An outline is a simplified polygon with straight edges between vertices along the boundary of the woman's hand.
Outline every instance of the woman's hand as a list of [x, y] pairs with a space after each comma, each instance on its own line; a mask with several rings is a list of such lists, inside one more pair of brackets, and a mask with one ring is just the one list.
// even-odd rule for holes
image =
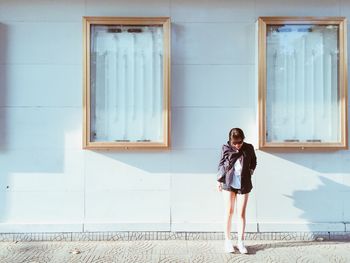
[[222, 184], [224, 183], [220, 182], [217, 182], [217, 187], [218, 191], [222, 191]]

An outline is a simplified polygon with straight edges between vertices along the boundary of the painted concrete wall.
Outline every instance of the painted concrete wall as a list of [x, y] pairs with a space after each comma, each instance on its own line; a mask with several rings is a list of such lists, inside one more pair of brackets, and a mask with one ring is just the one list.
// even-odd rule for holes
[[[219, 159], [221, 145], [225, 142], [230, 127], [243, 127], [248, 141], [257, 146], [255, 67], [255, 22], [258, 17], [271, 15], [350, 16], [350, 1], [340, 0], [279, 1], [275, 0], [222, 0], [218, 1], [198, 0], [117, 0], [78, 0], [72, 1], [30, 0], [0, 0], [0, 232], [35, 231], [92, 231], [111, 230], [222, 231], [224, 210], [222, 194], [216, 190], [216, 169]], [[172, 149], [167, 152], [122, 152], [82, 150], [82, 19], [83, 15], [100, 16], [170, 16], [172, 21]], [[300, 231], [319, 230], [344, 231], [350, 219], [350, 150], [325, 153], [278, 153], [257, 151], [258, 165], [253, 178], [254, 187], [248, 204], [247, 231]]]

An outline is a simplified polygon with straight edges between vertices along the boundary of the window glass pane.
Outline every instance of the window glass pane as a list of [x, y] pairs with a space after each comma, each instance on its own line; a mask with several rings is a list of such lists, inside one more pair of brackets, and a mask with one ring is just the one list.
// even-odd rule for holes
[[163, 26], [143, 26], [91, 25], [90, 71], [91, 77], [90, 83], [91, 97], [90, 111], [91, 115], [91, 141], [140, 142], [163, 142], [163, 135], [163, 64]]
[[266, 142], [341, 142], [340, 119], [340, 103], [338, 81], [339, 50], [338, 46], [338, 35], [339, 27], [335, 25], [267, 25], [266, 45], [267, 71], [266, 108]]

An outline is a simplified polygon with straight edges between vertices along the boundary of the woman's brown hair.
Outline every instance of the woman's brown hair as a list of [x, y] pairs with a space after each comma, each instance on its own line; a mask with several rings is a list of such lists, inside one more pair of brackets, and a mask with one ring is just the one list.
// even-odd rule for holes
[[230, 145], [232, 141], [237, 140], [244, 140], [245, 136], [243, 130], [239, 128], [232, 128], [229, 133], [229, 139]]

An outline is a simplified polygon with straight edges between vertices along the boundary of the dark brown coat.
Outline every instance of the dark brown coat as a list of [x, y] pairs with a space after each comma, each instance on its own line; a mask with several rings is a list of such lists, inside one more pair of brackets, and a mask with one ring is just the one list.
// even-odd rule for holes
[[250, 192], [253, 187], [252, 185], [251, 176], [255, 169], [257, 164], [257, 160], [254, 149], [253, 145], [245, 142], [244, 141], [242, 147], [238, 150], [230, 145], [228, 141], [226, 144], [223, 144], [221, 152], [221, 158], [218, 166], [217, 181], [224, 183], [226, 187], [230, 185], [232, 181], [233, 172], [234, 166], [235, 161], [243, 154], [243, 163], [241, 175], [241, 190], [242, 194]]

